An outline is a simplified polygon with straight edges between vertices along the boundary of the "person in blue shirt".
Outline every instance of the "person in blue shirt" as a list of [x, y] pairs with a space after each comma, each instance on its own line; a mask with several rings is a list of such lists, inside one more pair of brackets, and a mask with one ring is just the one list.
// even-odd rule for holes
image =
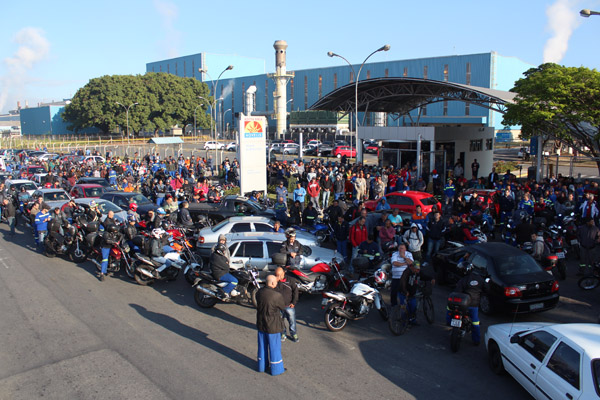
[[388, 210], [392, 208], [390, 206], [387, 202], [385, 197], [382, 197], [379, 201], [376, 207], [376, 211]]
[[530, 199], [530, 195], [529, 193], [525, 193], [517, 208], [519, 210], [524, 210], [531, 216], [533, 215], [534, 211], [534, 202]]
[[116, 171], [112, 168], [109, 171], [109, 176], [108, 174], [109, 179], [109, 183], [111, 186], [115, 186], [117, 183], [117, 175]]
[[304, 209], [305, 197], [307, 193], [305, 188], [302, 187], [300, 182], [298, 182], [297, 185], [296, 189], [294, 189], [293, 194], [293, 198], [294, 202], [299, 201], [301, 206], [301, 211], [305, 210]]
[[283, 197], [283, 198], [286, 202], [288, 198], [288, 191], [286, 187], [284, 186], [284, 182], [282, 181], [281, 180], [277, 188], [276, 189], [276, 198]]
[[280, 233], [284, 233], [284, 229], [281, 226], [281, 225], [280, 221], [276, 220], [274, 223], [272, 230], [272, 232]]
[[274, 208], [276, 218], [286, 224], [288, 216], [287, 215], [287, 205], [283, 197], [278, 197], [278, 199], [273, 208]]
[[444, 188], [445, 202], [446, 205], [451, 207], [453, 204], [453, 202], [456, 191], [454, 184], [452, 179], [448, 179], [448, 183], [447, 184]]
[[43, 252], [44, 249], [44, 240], [47, 233], [48, 227], [48, 223], [51, 219], [49, 211], [50, 207], [46, 204], [44, 202], [41, 207], [41, 211], [36, 214], [34, 222], [36, 226], [37, 236], [37, 243], [38, 247], [40, 247]]

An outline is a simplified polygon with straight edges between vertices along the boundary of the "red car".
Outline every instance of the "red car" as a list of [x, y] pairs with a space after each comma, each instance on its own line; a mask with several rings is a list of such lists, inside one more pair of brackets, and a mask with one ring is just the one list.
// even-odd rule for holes
[[98, 184], [75, 184], [69, 193], [72, 198], [98, 198], [105, 192], [105, 188]]
[[369, 144], [366, 148], [365, 152], [367, 153], [378, 154], [379, 150], [379, 146], [376, 144]]
[[[425, 215], [431, 212], [433, 206], [437, 204], [438, 210], [441, 210], [441, 203], [432, 195], [428, 193], [419, 191], [401, 191], [399, 192], [391, 192], [384, 196], [391, 208], [397, 208], [401, 211], [412, 213], [415, 213], [417, 204], [422, 206], [422, 210]], [[378, 201], [374, 200], [364, 202], [364, 205], [371, 212], [377, 208]]]
[[18, 174], [21, 176], [25, 173], [28, 179], [32, 179], [30, 178], [35, 174], [43, 174], [48, 172], [45, 168], [45, 167], [38, 165], [30, 165], [21, 169], [20, 173]]
[[351, 157], [352, 158], [356, 157], [356, 148], [352, 148], [349, 146], [338, 146], [334, 148], [333, 153], [332, 153], [335, 157], [340, 158], [343, 156]]

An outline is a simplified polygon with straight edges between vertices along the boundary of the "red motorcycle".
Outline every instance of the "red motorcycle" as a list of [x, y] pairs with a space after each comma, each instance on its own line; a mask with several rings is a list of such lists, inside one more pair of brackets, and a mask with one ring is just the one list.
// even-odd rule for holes
[[287, 254], [278, 253], [273, 255], [272, 259], [275, 264], [283, 267], [287, 275], [296, 279], [298, 288], [300, 292], [312, 294], [321, 293], [327, 290], [333, 290], [347, 292], [351, 289], [349, 281], [341, 272], [341, 267], [335, 258], [328, 264], [324, 262], [319, 263], [311, 267], [309, 271], [304, 271], [296, 267], [287, 265]]

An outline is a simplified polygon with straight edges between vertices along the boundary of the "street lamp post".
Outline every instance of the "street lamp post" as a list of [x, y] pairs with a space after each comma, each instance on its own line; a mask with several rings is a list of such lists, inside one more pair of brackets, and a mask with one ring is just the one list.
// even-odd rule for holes
[[204, 104], [200, 104], [196, 106], [194, 112], [194, 137], [197, 137], [197, 128], [196, 124], [197, 118], [197, 111], [198, 107], [204, 106], [202, 105]]
[[587, 18], [591, 16], [592, 15], [600, 15], [600, 12], [587, 9], [582, 9], [580, 12], [580, 16], [583, 17]]
[[127, 107], [119, 102], [116, 102], [117, 105], [121, 105], [122, 107], [126, 109], [126, 117], [127, 133], [128, 143], [130, 138], [129, 133], [129, 124], [128, 119], [129, 109], [133, 106], [140, 104], [136, 102], [131, 104], [128, 106]]
[[221, 118], [221, 132], [224, 133], [224, 119], [226, 114], [231, 111], [231, 108], [223, 112]]
[[[362, 63], [359, 69], [358, 74], [356, 74], [352, 64], [348, 60], [342, 56], [331, 51], [326, 54], [330, 57], [337, 57], [342, 59], [347, 62], [349, 66], [350, 66], [355, 77], [355, 113], [354, 111], [355, 127], [356, 156], [358, 162], [358, 97], [358, 91], [359, 77], [363, 67], [369, 58], [375, 54], [382, 51], [387, 51], [392, 47], [387, 44], [369, 54]], [[352, 137], [351, 140], [351, 154], [353, 149], [352, 144]], [[362, 159], [362, 151], [361, 153], [361, 161]]]
[[[225, 72], [234, 68], [234, 65], [229, 65], [218, 75], [217, 80], [212, 82], [212, 88], [214, 102], [213, 100], [213, 106], [211, 109], [211, 117], [213, 117], [213, 113], [214, 111], [215, 128], [214, 139], [216, 142], [216, 133], [217, 127], [216, 122], [217, 124], [216, 118], [217, 120], [216, 105], [217, 101], [216, 94], [216, 90], [218, 86], [218, 83], [221, 77]], [[198, 71], [201, 73], [206, 73], [211, 80], [212, 81], [212, 78], [206, 69], [199, 68]], [[215, 163], [218, 152], [217, 154], [217, 149], [215, 147]]]

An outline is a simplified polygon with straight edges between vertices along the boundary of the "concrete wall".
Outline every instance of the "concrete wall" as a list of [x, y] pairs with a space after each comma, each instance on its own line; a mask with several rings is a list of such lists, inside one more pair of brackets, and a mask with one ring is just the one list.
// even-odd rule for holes
[[[475, 127], [438, 127], [435, 131], [436, 143], [447, 142], [455, 142], [455, 159], [457, 161], [461, 152], [465, 153], [464, 165], [465, 177], [471, 179], [471, 165], [475, 158], [480, 165], [479, 176], [486, 176], [490, 173], [493, 166], [493, 149], [494, 127], [479, 128]], [[479, 139], [483, 140], [482, 151], [470, 152], [470, 141]], [[486, 140], [492, 139], [492, 149], [486, 150]]]

